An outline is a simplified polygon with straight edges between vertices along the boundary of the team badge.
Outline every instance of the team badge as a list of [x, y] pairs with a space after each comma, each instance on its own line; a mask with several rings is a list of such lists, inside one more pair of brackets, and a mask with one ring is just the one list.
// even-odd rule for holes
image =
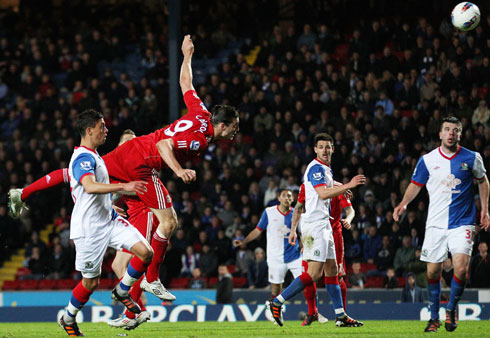
[[468, 164], [467, 164], [463, 162], [462, 164], [461, 162], [461, 170], [465, 170], [465, 171], [469, 170], [469, 168]]
[[422, 252], [422, 256], [427, 257], [428, 255], [428, 250], [426, 249], [425, 248]]
[[199, 141], [192, 141], [190, 144], [190, 150], [194, 150], [195, 151], [199, 149], [200, 143]]
[[85, 264], [85, 268], [88, 269], [94, 268], [93, 267], [93, 263], [91, 262], [86, 262]]
[[318, 249], [314, 251], [314, 256], [320, 256], [320, 252]]

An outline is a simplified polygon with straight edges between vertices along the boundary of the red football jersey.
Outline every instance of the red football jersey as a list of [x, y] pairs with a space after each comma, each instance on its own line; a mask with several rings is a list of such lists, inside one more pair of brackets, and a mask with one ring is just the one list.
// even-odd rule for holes
[[138, 137], [132, 140], [145, 160], [148, 167], [153, 168], [159, 171], [166, 165], [162, 159], [157, 149], [156, 144], [162, 139], [173, 139], [175, 155], [179, 161], [183, 161], [195, 158], [200, 156], [203, 150], [207, 149], [209, 142], [214, 138], [214, 131], [210, 120], [212, 115], [207, 109], [195, 91], [189, 90], [184, 95], [184, 100], [188, 109], [188, 113], [171, 124], [150, 134]]
[[[342, 209], [352, 205], [349, 199], [348, 199], [342, 194], [331, 199], [330, 208], [330, 215], [331, 219], [330, 220], [331, 226], [333, 231], [342, 231], [342, 227], [340, 221]], [[300, 188], [300, 191], [298, 195], [298, 202], [304, 204], [305, 204], [305, 189], [303, 183]], [[340, 185], [335, 182], [334, 185]]]

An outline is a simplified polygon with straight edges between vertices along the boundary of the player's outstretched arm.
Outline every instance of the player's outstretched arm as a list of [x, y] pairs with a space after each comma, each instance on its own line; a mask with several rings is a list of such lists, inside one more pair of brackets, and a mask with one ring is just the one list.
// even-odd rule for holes
[[340, 195], [345, 193], [345, 192], [358, 186], [358, 185], [365, 184], [366, 179], [364, 175], [358, 175], [353, 177], [349, 183], [343, 185], [327, 188], [323, 185], [315, 188], [315, 190], [319, 196], [321, 200], [329, 199]]
[[189, 169], [183, 169], [180, 164], [177, 160], [174, 153], [174, 141], [171, 139], [165, 139], [159, 141], [156, 145], [160, 155], [164, 161], [173, 172], [187, 184], [192, 182], [196, 180], [196, 171]]
[[489, 230], [490, 226], [490, 222], [488, 209], [489, 193], [489, 183], [488, 179], [486, 175], [483, 176], [485, 177], [478, 182], [479, 193], [482, 211], [481, 209], [481, 215], [480, 224], [482, 228], [483, 229], [487, 231]]
[[142, 194], [144, 194], [147, 190], [146, 186], [147, 182], [139, 181], [134, 181], [127, 183], [108, 184], [97, 182], [94, 175], [86, 175], [82, 178], [81, 183], [88, 194], [104, 194], [123, 191], [133, 191]]
[[256, 239], [261, 235], [262, 231], [256, 228], [249, 233], [245, 239], [241, 241], [239, 240], [234, 240], [233, 243], [234, 247], [237, 247], [243, 244], [246, 244]]
[[192, 41], [190, 35], [186, 35], [183, 40], [181, 48], [184, 58], [181, 66], [180, 77], [180, 81], [179, 81], [181, 88], [182, 94], [184, 94], [188, 91], [194, 89], [192, 82], [193, 77], [192, 72], [192, 68], [191, 64], [192, 62], [192, 57], [194, 50], [194, 46]]
[[422, 188], [422, 186], [419, 186], [411, 182], [408, 186], [403, 198], [399, 205], [394, 209], [393, 216], [394, 220], [398, 222], [401, 214], [406, 210], [407, 206], [418, 194]]

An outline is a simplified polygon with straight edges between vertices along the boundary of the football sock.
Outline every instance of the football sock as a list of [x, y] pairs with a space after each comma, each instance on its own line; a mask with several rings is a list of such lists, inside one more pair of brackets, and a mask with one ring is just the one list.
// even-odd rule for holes
[[451, 283], [450, 294], [450, 299], [447, 305], [446, 309], [451, 311], [455, 309], [462, 295], [464, 290], [465, 283], [466, 282], [459, 279], [454, 275]]
[[23, 189], [21, 197], [22, 201], [26, 201], [27, 198], [35, 192], [45, 190], [63, 183], [69, 183], [68, 168], [56, 170], [37, 180]]
[[431, 319], [439, 320], [440, 297], [441, 293], [440, 277], [436, 279], [428, 279], [429, 304], [429, 308], [431, 315]]
[[344, 317], [345, 313], [343, 306], [341, 292], [338, 279], [338, 276], [328, 277], [327, 275], [325, 278], [325, 286], [333, 305], [336, 317]]
[[131, 286], [138, 281], [138, 280], [143, 274], [150, 263], [151, 262], [145, 262], [135, 256], [131, 260], [125, 273], [122, 279], [118, 285], [118, 291], [124, 295], [126, 295], [129, 291]]
[[[142, 280], [142, 276], [138, 281], [133, 284], [129, 292], [130, 295], [133, 300], [133, 301], [137, 302], [143, 312], [145, 309], [145, 307], [141, 299], [142, 291], [141, 287], [140, 286]], [[128, 318], [133, 319], [135, 318], [135, 314], [126, 309], [125, 314]]]
[[279, 295], [272, 301], [278, 304], [283, 304], [287, 300], [293, 297], [300, 292], [306, 287], [313, 284], [313, 281], [308, 273], [304, 272], [298, 277]]
[[346, 300], [347, 291], [347, 287], [345, 281], [346, 280], [342, 277], [338, 277], [340, 278], [339, 285], [341, 292], [342, 299], [343, 305], [344, 310], [346, 310], [347, 298]]
[[66, 310], [65, 314], [63, 316], [65, 323], [69, 324], [73, 324], [75, 321], [77, 313], [82, 309], [85, 304], [89, 299], [93, 291], [87, 290], [83, 285], [81, 280], [73, 290], [71, 298]]
[[317, 308], [317, 288], [315, 283], [314, 283], [304, 288], [303, 292], [308, 306], [308, 315], [313, 315], [318, 311]]
[[151, 246], [154, 252], [153, 259], [146, 273], [146, 278], [149, 283], [159, 279], [159, 272], [161, 263], [163, 262], [168, 245], [168, 239], [158, 230], [155, 232], [151, 241]]

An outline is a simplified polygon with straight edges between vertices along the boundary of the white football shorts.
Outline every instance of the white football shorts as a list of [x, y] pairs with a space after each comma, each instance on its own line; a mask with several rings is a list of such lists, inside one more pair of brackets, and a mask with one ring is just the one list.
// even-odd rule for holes
[[467, 225], [452, 229], [438, 228], [433, 227], [426, 229], [426, 231], [420, 260], [423, 261], [433, 263], [441, 263], [448, 257], [448, 250], [453, 255], [459, 253], [465, 254], [471, 256], [472, 252], [475, 229], [475, 226], [471, 225]]
[[332, 231], [328, 221], [306, 222], [301, 222], [301, 238], [303, 245], [303, 260], [308, 261], [313, 261], [324, 262], [328, 259], [336, 259], [335, 250], [335, 246]]
[[94, 236], [86, 238], [82, 237], [74, 239], [76, 254], [75, 266], [76, 270], [81, 272], [82, 276], [86, 278], [94, 278], [100, 275], [104, 254], [109, 246], [117, 250], [125, 249], [129, 251], [137, 242], [146, 240], [135, 227], [131, 225], [128, 221], [119, 216], [110, 222], [113, 224], [107, 226], [113, 228], [107, 233], [101, 234], [98, 236]]
[[294, 278], [298, 277], [302, 272], [302, 257], [300, 257], [295, 260], [288, 263], [280, 262], [275, 260], [267, 261], [268, 265], [269, 277], [269, 282], [273, 284], [279, 284], [283, 283], [286, 274], [288, 270], [291, 272]]

